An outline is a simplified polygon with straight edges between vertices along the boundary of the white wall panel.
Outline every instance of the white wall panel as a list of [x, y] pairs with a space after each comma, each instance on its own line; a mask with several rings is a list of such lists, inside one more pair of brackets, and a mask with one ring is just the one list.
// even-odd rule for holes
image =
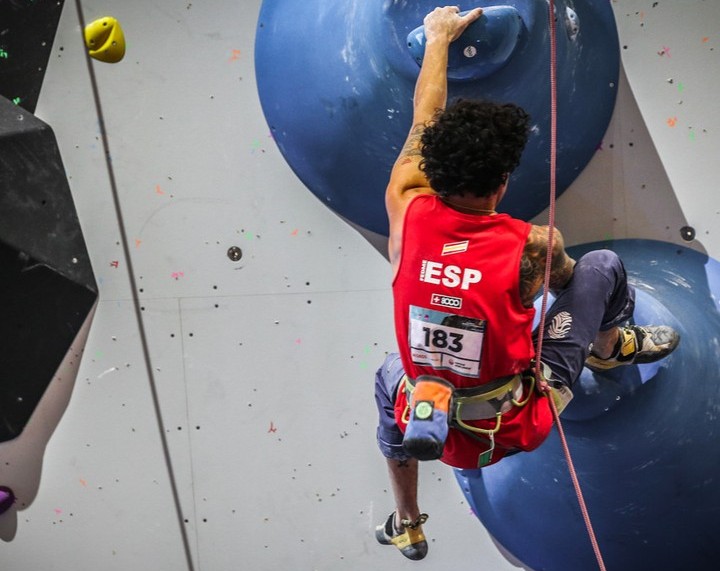
[[[132, 292], [105, 163], [74, 3], [67, 0], [36, 114], [55, 129], [102, 296], [67, 410], [47, 416], [47, 446], [23, 477], [35, 482], [35, 494], [0, 518], [1, 569], [174, 570], [187, 568], [180, 526], [185, 530], [194, 568], [202, 571], [298, 569], [517, 569], [501, 556], [467, 506], [449, 468], [438, 464], [421, 466], [421, 507], [432, 515], [425, 528], [431, 542], [428, 560], [416, 564], [374, 541], [373, 528], [393, 509], [383, 460], [374, 444], [373, 372], [393, 345], [389, 266], [370, 244], [306, 190], [282, 159], [262, 115], [254, 81], [253, 42], [260, 0], [84, 2], [86, 20], [112, 14], [123, 24], [129, 46], [125, 60], [114, 65], [95, 63], [116, 182], [138, 291]], [[691, 246], [719, 255], [714, 226], [720, 206], [712, 187], [718, 175], [717, 55], [718, 3], [698, 0], [681, 2], [614, 1], [625, 71], [613, 120], [594, 160], [559, 201], [556, 221], [569, 244], [624, 237], [657, 239], [684, 244], [678, 230], [685, 224], [696, 226], [698, 238]], [[146, 364], [132, 297], [137, 296], [150, 359]], [[150, 383], [155, 382], [163, 424], [159, 428]], [[243, 250], [239, 262], [226, 256], [233, 245]], [[176, 507], [169, 477], [175, 478], [179, 502]], [[21, 476], [7, 469], [0, 473], [13, 480]], [[163, 439], [171, 457], [170, 470], [165, 460]]]

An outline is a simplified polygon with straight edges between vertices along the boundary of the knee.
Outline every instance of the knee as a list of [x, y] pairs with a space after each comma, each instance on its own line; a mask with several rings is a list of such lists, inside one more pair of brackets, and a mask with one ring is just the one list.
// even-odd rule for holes
[[600, 250], [594, 250], [585, 254], [577, 262], [575, 271], [594, 270], [599, 272], [605, 276], [611, 273], [620, 274], [624, 274], [624, 268], [621, 259], [615, 252], [605, 249]]

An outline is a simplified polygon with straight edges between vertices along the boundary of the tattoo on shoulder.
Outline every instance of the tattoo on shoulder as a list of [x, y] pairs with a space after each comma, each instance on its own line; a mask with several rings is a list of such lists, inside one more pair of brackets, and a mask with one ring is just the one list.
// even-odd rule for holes
[[545, 237], [540, 228], [533, 226], [529, 236], [521, 259], [520, 270], [520, 295], [522, 302], [525, 307], [529, 307], [533, 304], [533, 299], [541, 287], [544, 277], [544, 271], [547, 252], [547, 245]]
[[[530, 307], [535, 296], [543, 285], [547, 255], [547, 227], [532, 226], [522, 257], [520, 267], [520, 294], [522, 302], [525, 307]], [[560, 289], [566, 285], [572, 275], [575, 261], [567, 255], [564, 249], [562, 236], [558, 231], [554, 243], [549, 285], [551, 290]]]
[[400, 154], [400, 158], [403, 158], [413, 156], [421, 156], [421, 139], [425, 126], [422, 124], [414, 124], [409, 134], [406, 142]]

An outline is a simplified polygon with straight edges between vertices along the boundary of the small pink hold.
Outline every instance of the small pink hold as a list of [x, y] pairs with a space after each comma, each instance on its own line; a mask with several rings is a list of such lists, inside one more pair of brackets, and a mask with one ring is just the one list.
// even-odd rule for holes
[[14, 504], [16, 498], [12, 490], [5, 486], [0, 486], [0, 515], [11, 508], [10, 507]]

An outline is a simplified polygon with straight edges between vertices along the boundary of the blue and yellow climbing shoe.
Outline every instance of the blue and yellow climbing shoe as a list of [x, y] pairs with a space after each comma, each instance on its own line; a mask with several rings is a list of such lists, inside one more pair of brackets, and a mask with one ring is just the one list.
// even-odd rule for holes
[[678, 345], [680, 338], [679, 334], [669, 326], [645, 326], [632, 325], [620, 328], [620, 335], [612, 357], [603, 360], [591, 352], [585, 362], [586, 366], [594, 371], [602, 371], [625, 365], [652, 363], [668, 356]]
[[421, 560], [427, 555], [428, 545], [422, 530], [422, 525], [428, 519], [428, 515], [423, 513], [414, 522], [406, 519], [400, 520], [404, 530], [397, 530], [394, 525], [395, 517], [395, 511], [388, 516], [385, 523], [376, 527], [376, 538], [378, 542], [384, 545], [395, 545], [401, 552], [406, 557], [412, 560]]

